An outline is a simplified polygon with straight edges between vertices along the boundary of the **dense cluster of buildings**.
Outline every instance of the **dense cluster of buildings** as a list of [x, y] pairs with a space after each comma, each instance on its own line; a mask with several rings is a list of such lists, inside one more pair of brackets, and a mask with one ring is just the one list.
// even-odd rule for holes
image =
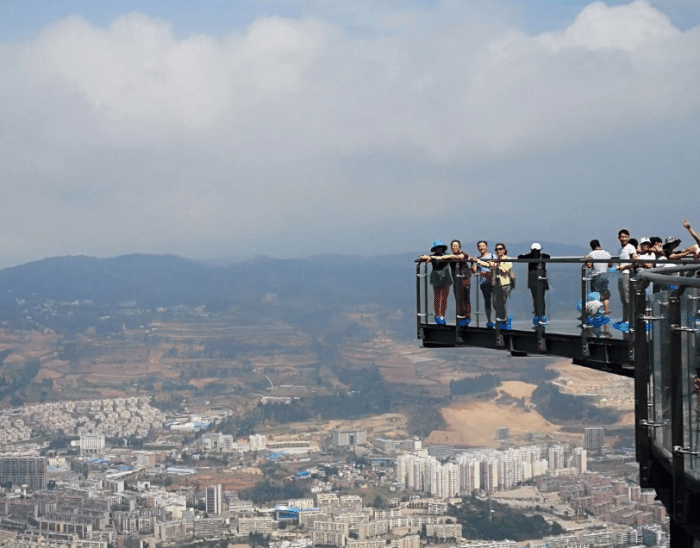
[[578, 477], [561, 478], [554, 484], [540, 484], [543, 489], [554, 489], [559, 493], [561, 501], [568, 503], [576, 514], [593, 515], [606, 522], [637, 527], [647, 526], [664, 522], [666, 517], [665, 507], [656, 500], [656, 492], [652, 490], [643, 490], [637, 485], [631, 485], [627, 482], [622, 480], [613, 480], [607, 477], [598, 475], [587, 475]]
[[30, 427], [26, 426], [24, 422], [21, 418], [8, 416], [7, 414], [2, 414], [0, 417], [0, 444], [7, 444], [29, 440], [31, 437], [32, 431]]
[[445, 462], [429, 454], [428, 449], [400, 455], [396, 460], [397, 481], [407, 488], [417, 491], [423, 491], [440, 498], [450, 498], [460, 494], [468, 494], [478, 490], [489, 493], [510, 489], [522, 482], [541, 476], [579, 475], [587, 472], [587, 452], [583, 448], [556, 444], [551, 446], [537, 445], [502, 450], [488, 449], [470, 451], [458, 454], [449, 462]]
[[105, 399], [82, 401], [68, 401], [28, 405], [2, 413], [0, 417], [18, 418], [38, 429], [51, 432], [63, 431], [66, 436], [78, 436], [88, 434], [101, 434], [107, 437], [145, 437], [153, 430], [160, 430], [166, 420], [164, 414], [158, 409], [149, 405], [149, 398], [128, 397], [124, 398]]
[[[369, 442], [365, 428], [339, 428], [316, 440], [251, 434], [246, 440], [211, 431], [200, 434], [187, 446], [169, 443], [172, 430], [189, 431], [210, 423], [199, 416], [185, 415], [167, 418], [144, 398], [120, 398], [88, 401], [32, 405], [0, 415], [0, 421], [12, 435], [31, 436], [30, 424], [38, 429], [62, 430], [73, 439], [67, 448], [38, 456], [38, 445], [0, 455], [0, 485], [6, 493], [0, 499], [0, 548], [106, 548], [110, 546], [141, 548], [145, 540], [165, 545], [200, 539], [226, 538], [246, 542], [251, 534], [288, 539], [279, 548], [335, 547], [340, 548], [419, 548], [426, 538], [476, 548], [515, 548], [507, 543], [472, 543], [462, 539], [462, 527], [449, 513], [449, 504], [461, 504], [460, 496], [475, 494], [495, 497], [527, 482], [536, 483], [540, 493], [556, 493], [574, 516], [594, 516], [618, 527], [606, 532], [587, 531], [545, 539], [549, 548], [582, 548], [590, 546], [662, 545], [666, 538], [658, 525], [667, 521], [663, 507], [647, 492], [630, 483], [587, 473], [587, 453], [600, 451], [606, 438], [604, 428], [586, 428], [583, 447], [568, 444], [546, 443], [517, 447], [460, 451], [449, 445], [432, 445], [424, 449], [419, 438], [396, 440], [377, 438]], [[264, 507], [238, 498], [241, 478], [224, 470], [210, 471], [210, 464], [234, 460], [238, 472], [253, 478], [267, 462], [276, 461], [314, 497], [284, 501]], [[144, 437], [154, 431], [164, 440], [145, 449], [110, 447], [109, 437]], [[361, 496], [346, 493], [375, 493], [381, 504], [365, 507]], [[498, 439], [509, 440], [507, 428], [497, 431]], [[355, 466], [352, 459], [361, 459], [364, 466]], [[535, 541], [529, 548], [544, 548]]]

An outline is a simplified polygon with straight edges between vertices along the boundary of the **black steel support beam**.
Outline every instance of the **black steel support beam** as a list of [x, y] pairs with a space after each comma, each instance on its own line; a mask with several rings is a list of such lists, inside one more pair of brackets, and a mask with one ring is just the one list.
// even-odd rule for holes
[[680, 320], [681, 316], [679, 292], [683, 289], [674, 292], [669, 300], [670, 348], [670, 358], [669, 362], [671, 387], [671, 436], [673, 448], [672, 465], [673, 484], [672, 519], [678, 524], [687, 524], [687, 505], [685, 483], [685, 457], [683, 403], [683, 385]]
[[640, 467], [639, 483], [642, 488], [651, 488], [651, 459], [649, 429], [655, 426], [649, 424], [648, 394], [649, 386], [649, 348], [645, 322], [643, 318], [646, 310], [646, 296], [644, 290], [634, 284], [634, 292], [630, 295], [633, 301], [634, 319], [635, 327], [633, 341], [633, 360], [635, 375], [635, 427], [636, 459]]
[[419, 335], [425, 347], [476, 347], [507, 350], [514, 355], [541, 354], [542, 343], [547, 347], [547, 355], [559, 356], [572, 359], [575, 364], [598, 370], [630, 377], [634, 377], [634, 369], [629, 362], [628, 342], [612, 339], [590, 339], [587, 344], [588, 355], [584, 356], [582, 352], [581, 340], [578, 335], [570, 335], [543, 333], [539, 334], [532, 331], [504, 330], [471, 327], [461, 328], [450, 325], [436, 325], [422, 324]]

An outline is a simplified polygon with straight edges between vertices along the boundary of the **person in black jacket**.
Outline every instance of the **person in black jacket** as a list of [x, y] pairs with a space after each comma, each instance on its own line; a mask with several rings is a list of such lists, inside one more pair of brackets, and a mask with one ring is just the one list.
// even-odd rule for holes
[[[549, 289], [546, 271], [546, 263], [542, 262], [530, 262], [528, 265], [528, 287], [532, 293], [534, 311], [533, 326], [544, 325], [547, 323], [545, 308], [545, 291]], [[533, 242], [530, 253], [518, 255], [518, 259], [549, 259], [550, 255], [541, 252], [541, 244]]]

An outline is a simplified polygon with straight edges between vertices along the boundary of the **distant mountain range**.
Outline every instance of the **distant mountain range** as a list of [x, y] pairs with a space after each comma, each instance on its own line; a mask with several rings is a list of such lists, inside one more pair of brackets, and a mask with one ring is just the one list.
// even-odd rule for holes
[[[270, 293], [285, 294], [307, 291], [344, 301], [358, 295], [375, 295], [380, 301], [387, 291], [396, 294], [391, 288], [397, 286], [412, 290], [413, 278], [403, 273], [415, 271], [415, 261], [420, 252], [373, 257], [327, 254], [301, 259], [276, 259], [264, 256], [226, 264], [225, 260], [199, 262], [172, 255], [155, 255], [135, 254], [103, 259], [85, 256], [69, 256], [44, 259], [0, 270], [0, 294], [23, 298], [40, 297], [61, 300], [92, 300], [99, 303], [131, 301], [150, 305], [199, 304], [212, 298], [246, 300]], [[554, 256], [581, 256], [587, 252], [584, 247], [542, 242], [545, 251]], [[509, 244], [512, 256], [529, 251], [530, 243]]]
[[[143, 308], [184, 304], [192, 306], [205, 305], [213, 309], [239, 305], [250, 307], [252, 315], [259, 310], [274, 314], [276, 309], [285, 317], [308, 317], [309, 321], [318, 321], [338, 311], [359, 305], [373, 304], [387, 312], [401, 311], [411, 317], [415, 310], [415, 259], [419, 256], [418, 252], [372, 257], [328, 254], [301, 259], [279, 259], [260, 257], [230, 264], [198, 262], [172, 255], [148, 255], [136, 254], [104, 259], [84, 256], [55, 257], [0, 270], [0, 306], [9, 299], [73, 301], [92, 301], [97, 305], [128, 303]], [[554, 256], [583, 256], [588, 250], [584, 247], [541, 242], [544, 250]], [[568, 267], [574, 281], [561, 282], [559, 288], [574, 298], [581, 293], [576, 290], [577, 269]], [[529, 242], [508, 245], [511, 257], [529, 251]], [[524, 278], [517, 291], [528, 294]], [[514, 310], [518, 311], [529, 304], [519, 305], [514, 301]]]

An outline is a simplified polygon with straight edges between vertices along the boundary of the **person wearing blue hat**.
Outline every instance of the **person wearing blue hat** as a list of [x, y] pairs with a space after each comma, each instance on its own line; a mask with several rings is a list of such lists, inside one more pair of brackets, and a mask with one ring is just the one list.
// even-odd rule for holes
[[444, 255], [448, 247], [442, 240], [436, 240], [432, 243], [431, 250], [431, 255], [421, 255], [419, 260], [431, 263], [432, 268], [429, 280], [434, 292], [434, 305], [435, 323], [439, 325], [446, 325], [445, 316], [450, 287], [453, 285], [453, 279], [450, 267], [450, 261], [455, 258], [453, 255]]

